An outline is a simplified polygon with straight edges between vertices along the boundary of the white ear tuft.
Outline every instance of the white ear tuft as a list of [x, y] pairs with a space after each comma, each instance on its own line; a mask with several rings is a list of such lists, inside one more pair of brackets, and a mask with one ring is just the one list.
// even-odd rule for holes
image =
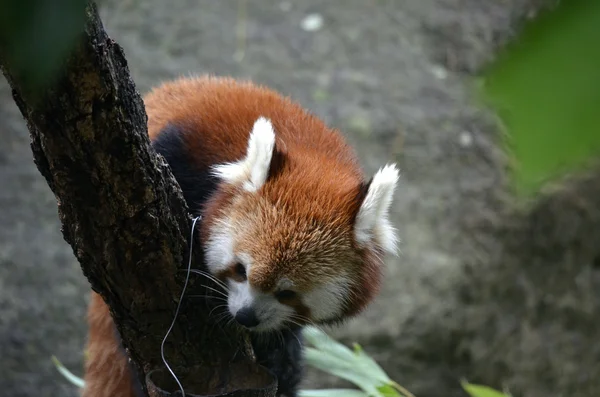
[[399, 176], [399, 172], [394, 164], [390, 164], [380, 169], [373, 178], [357, 215], [355, 226], [355, 237], [358, 243], [362, 245], [366, 245], [372, 241], [380, 245], [387, 251], [393, 253], [397, 253], [397, 245], [398, 239], [394, 227], [390, 224], [388, 215], [394, 192]]
[[218, 165], [213, 168], [213, 173], [218, 177], [230, 184], [243, 184], [244, 189], [251, 192], [255, 192], [262, 187], [267, 178], [275, 144], [275, 135], [271, 121], [263, 117], [259, 117], [255, 122], [249, 138], [246, 157], [238, 162]]

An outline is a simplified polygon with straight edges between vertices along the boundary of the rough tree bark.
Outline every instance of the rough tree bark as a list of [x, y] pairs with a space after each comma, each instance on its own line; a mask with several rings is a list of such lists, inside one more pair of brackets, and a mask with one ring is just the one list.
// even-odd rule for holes
[[[142, 100], [131, 80], [122, 48], [107, 36], [94, 4], [87, 4], [85, 28], [51, 88], [39, 94], [24, 89], [23, 78], [0, 53], [0, 65], [13, 90], [13, 96], [28, 125], [35, 162], [56, 196], [64, 238], [72, 247], [90, 284], [106, 301], [134, 366], [143, 380], [150, 371], [163, 368], [160, 352], [161, 342], [173, 318], [185, 275], [177, 269], [187, 268], [188, 240], [192, 222], [180, 190], [165, 161], [151, 149], [146, 128], [146, 116]], [[165, 354], [189, 394], [256, 396], [274, 395], [276, 382], [270, 374], [253, 362], [247, 336], [230, 329], [215, 331], [215, 325], [208, 317], [208, 306], [189, 303], [185, 299], [178, 320], [165, 347]], [[164, 388], [174, 392], [177, 388], [167, 375], [155, 378]], [[206, 278], [195, 280], [191, 277], [190, 288], [204, 288]], [[201, 250], [194, 250], [192, 267], [200, 267]]]

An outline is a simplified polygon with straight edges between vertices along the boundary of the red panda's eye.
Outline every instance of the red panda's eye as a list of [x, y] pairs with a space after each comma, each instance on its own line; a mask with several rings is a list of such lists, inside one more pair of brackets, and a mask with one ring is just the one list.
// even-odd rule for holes
[[275, 297], [280, 300], [290, 300], [295, 298], [296, 296], [296, 292], [291, 290], [282, 290], [275, 293]]
[[245, 266], [241, 263], [237, 263], [235, 266], [235, 273], [244, 279], [246, 279], [246, 271]]

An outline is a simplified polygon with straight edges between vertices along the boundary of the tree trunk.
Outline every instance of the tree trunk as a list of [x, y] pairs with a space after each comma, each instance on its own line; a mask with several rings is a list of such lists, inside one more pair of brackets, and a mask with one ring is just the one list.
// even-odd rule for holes
[[[40, 93], [27, 89], [24, 77], [10, 62], [4, 51], [0, 47], [0, 66], [13, 90], [13, 96], [28, 125], [35, 162], [56, 196], [64, 238], [71, 245], [92, 288], [102, 296], [108, 305], [125, 347], [142, 381], [153, 370], [162, 371], [161, 342], [173, 319], [186, 273], [179, 270], [187, 268], [189, 238], [192, 222], [179, 187], [165, 161], [152, 150], [146, 130], [146, 116], [142, 100], [131, 79], [122, 48], [107, 36], [94, 3], [86, 6], [85, 26], [72, 52], [64, 62], [58, 77], [49, 88]], [[221, 325], [215, 333], [215, 323], [207, 317], [211, 308], [205, 300], [199, 305], [184, 299], [179, 316], [165, 346], [165, 355], [188, 393], [219, 395], [241, 389], [230, 396], [269, 396], [275, 394], [276, 383], [271, 374], [254, 363], [247, 335]], [[172, 392], [178, 389], [168, 376], [154, 372], [153, 379], [160, 387], [169, 383]], [[203, 290], [208, 280], [190, 276], [190, 290]], [[192, 267], [201, 268], [201, 250], [194, 249]], [[193, 386], [187, 381], [188, 377], [194, 379]], [[150, 391], [143, 385], [145, 394]]]

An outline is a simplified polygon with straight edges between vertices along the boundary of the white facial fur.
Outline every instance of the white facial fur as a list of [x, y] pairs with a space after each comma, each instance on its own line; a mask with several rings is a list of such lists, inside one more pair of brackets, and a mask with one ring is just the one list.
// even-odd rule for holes
[[212, 169], [215, 175], [230, 184], [242, 184], [245, 190], [250, 192], [254, 192], [260, 189], [266, 181], [275, 145], [275, 133], [271, 121], [263, 117], [259, 117], [255, 122], [249, 138], [246, 157], [237, 162], [217, 165]]
[[[250, 329], [255, 332], [262, 332], [282, 328], [286, 322], [294, 322], [295, 310], [289, 306], [281, 303], [272, 295], [263, 293], [253, 288], [247, 280], [240, 282], [228, 279], [228, 306], [230, 314], [234, 317], [241, 308], [249, 307], [253, 308], [259, 320], [259, 325]], [[310, 309], [312, 321], [317, 322], [334, 318], [340, 314], [345, 301], [348, 297], [347, 292], [349, 288], [349, 279], [341, 278], [337, 280], [329, 282], [307, 293], [299, 296], [302, 303]], [[279, 285], [283, 287], [287, 280], [283, 278]], [[241, 255], [237, 256], [242, 257], [249, 259], [248, 255]], [[249, 274], [251, 265], [246, 267]]]
[[[247, 280], [240, 282], [229, 278], [227, 282], [228, 292], [228, 308], [230, 313], [234, 318], [238, 311], [245, 307], [252, 307], [256, 313], [259, 323], [256, 327], [250, 329], [255, 332], [261, 332], [281, 328], [284, 322], [292, 316], [294, 310], [288, 306], [282, 304], [272, 295], [268, 295], [254, 289]], [[247, 275], [251, 272], [253, 261], [250, 255], [243, 253], [235, 254], [234, 249], [234, 242], [233, 229], [229, 220], [221, 220], [211, 228], [210, 237], [205, 246], [205, 255], [208, 269], [213, 275], [226, 270], [234, 263], [240, 262], [245, 266]]]
[[233, 250], [234, 242], [233, 229], [231, 223], [228, 219], [222, 219], [215, 224], [215, 226], [211, 228], [210, 236], [206, 242], [205, 247], [205, 256], [208, 269], [213, 275], [227, 269], [235, 259]]
[[350, 283], [348, 279], [344, 277], [340, 278], [326, 283], [305, 294], [302, 300], [305, 305], [311, 309], [311, 317], [316, 322], [332, 319], [340, 315], [345, 302], [348, 298], [348, 292], [350, 289]]
[[[240, 282], [231, 279], [227, 280], [228, 288], [228, 306], [230, 314], [234, 317], [240, 309], [250, 306], [254, 309], [260, 322], [252, 331], [261, 332], [281, 328], [287, 320], [294, 321], [295, 310], [287, 305], [281, 303], [271, 294], [265, 294], [253, 288], [247, 280]], [[301, 302], [310, 309], [312, 320], [316, 322], [337, 317], [341, 312], [347, 299], [351, 281], [346, 277], [340, 275], [340, 278], [327, 282], [308, 292], [300, 295]], [[208, 269], [211, 273], [215, 274], [226, 269], [236, 262], [242, 263], [246, 268], [246, 273], [250, 274], [254, 262], [250, 255], [243, 253], [235, 253], [233, 249], [234, 243], [231, 226], [227, 219], [215, 224], [211, 231], [211, 236], [206, 245], [206, 256]], [[293, 289], [293, 283], [288, 279], [284, 277], [277, 284], [279, 289]]]
[[262, 332], [281, 328], [286, 320], [287, 320], [293, 315], [294, 311], [291, 307], [284, 305], [277, 301], [274, 296], [261, 293], [250, 286], [248, 281], [238, 282], [230, 279], [228, 282], [229, 291], [228, 296], [228, 307], [231, 314], [234, 318], [238, 311], [245, 307], [253, 307], [260, 324], [250, 329], [255, 332]]
[[371, 241], [380, 245], [387, 251], [391, 253], [396, 253], [398, 240], [396, 235], [396, 231], [389, 221], [389, 210], [392, 200], [394, 191], [398, 180], [399, 174], [395, 164], [390, 164], [380, 169], [374, 176], [356, 219], [355, 230], [355, 237], [357, 242], [362, 245], [368, 245]]

